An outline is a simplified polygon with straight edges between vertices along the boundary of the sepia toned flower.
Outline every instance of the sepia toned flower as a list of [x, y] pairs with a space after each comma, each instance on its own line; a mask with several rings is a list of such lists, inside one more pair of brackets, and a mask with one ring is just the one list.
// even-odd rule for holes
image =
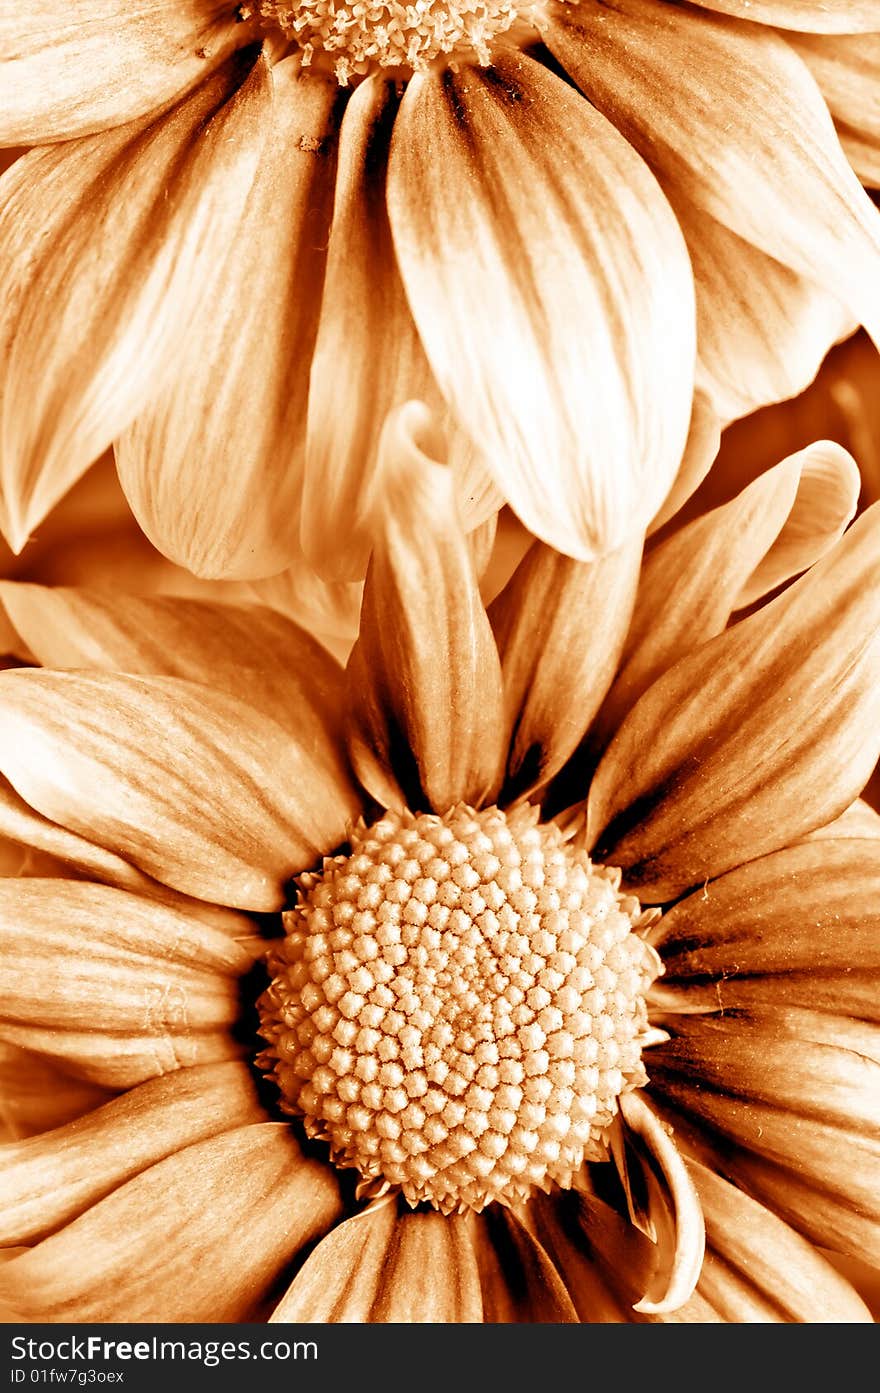
[[172, 560], [206, 577], [258, 578], [282, 571], [299, 547], [328, 580], [360, 581], [366, 564], [381, 426], [389, 409], [414, 396], [445, 412], [469, 527], [505, 500], [533, 533], [575, 558], [592, 559], [640, 532], [663, 502], [685, 442], [694, 376], [722, 422], [801, 389], [835, 339], [861, 321], [876, 335], [880, 218], [842, 152], [829, 107], [860, 173], [874, 179], [873, 64], [880, 4], [730, 3], [605, 0], [519, 5], [510, 0], [437, 0], [417, 5], [152, 0], [146, 8], [115, 0], [11, 0], [0, 19], [0, 141], [30, 147], [0, 182], [0, 355], [0, 488], [3, 530], [16, 550], [84, 467], [113, 442], [124, 489], [147, 536]]
[[356, 642], [344, 670], [301, 629], [270, 608], [3, 582], [0, 599], [33, 664], [0, 673], [0, 826], [8, 868], [0, 893], [7, 987], [0, 1017], [5, 1105], [21, 1136], [0, 1152], [3, 1238], [0, 1297], [15, 1319], [42, 1321], [862, 1321], [870, 1315], [824, 1250], [880, 1263], [877, 1163], [877, 937], [880, 819], [858, 799], [880, 747], [880, 604], [877, 506], [853, 521], [859, 477], [846, 451], [822, 441], [768, 471], [730, 502], [643, 548], [640, 540], [592, 562], [577, 562], [534, 540], [487, 610], [477, 589], [490, 540], [483, 528], [466, 538], [427, 411], [413, 402], [387, 422], [382, 445], [386, 476]]

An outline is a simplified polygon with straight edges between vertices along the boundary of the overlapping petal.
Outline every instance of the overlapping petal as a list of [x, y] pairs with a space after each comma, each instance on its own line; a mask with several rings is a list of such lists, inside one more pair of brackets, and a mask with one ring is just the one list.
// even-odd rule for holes
[[203, 290], [179, 339], [178, 369], [120, 438], [116, 451], [121, 482], [143, 529], [161, 551], [200, 576], [253, 578], [280, 572], [298, 551], [298, 515], [303, 473], [309, 365], [317, 331], [332, 204], [341, 95], [334, 79], [299, 75], [299, 64], [289, 59], [271, 68], [265, 145], [241, 221], [224, 243], [215, 240], [212, 261], [199, 272]]
[[[355, 770], [367, 790], [385, 807], [432, 808], [443, 813], [456, 803], [491, 801], [500, 783], [505, 752], [501, 670], [496, 645], [480, 597], [471, 553], [459, 520], [452, 471], [429, 456], [431, 419], [425, 407], [413, 402], [389, 418], [382, 445], [389, 458], [384, 475], [384, 498], [364, 594], [360, 633], [347, 667], [350, 707], [349, 750]], [[426, 516], [433, 520], [429, 532], [422, 525]]]
[[168, 103], [215, 69], [247, 37], [226, 0], [152, 0], [148, 6], [133, 6], [126, 0], [30, 0], [26, 6], [8, 5], [0, 17], [0, 69], [3, 94], [0, 145], [47, 143], [106, 129], [143, 116]]
[[661, 902], [736, 865], [777, 848], [831, 820], [858, 796], [880, 755], [880, 594], [876, 582], [880, 509], [874, 507], [861, 516], [833, 551], [773, 602], [684, 658], [648, 689], [624, 721], [598, 768], [589, 796], [589, 839], [601, 858], [624, 869], [626, 879], [647, 902]]
[[267, 65], [250, 55], [250, 69], [236, 58], [152, 126], [135, 125], [56, 147], [32, 150], [13, 165], [0, 182], [0, 254], [6, 267], [0, 310], [0, 477], [6, 536], [16, 551], [60, 496], [126, 427], [174, 364], [181, 337], [205, 290], [204, 260], [225, 252], [235, 236], [265, 136], [270, 91]]
[[0, 1184], [4, 1199], [0, 1236], [3, 1243], [29, 1243], [52, 1232], [79, 1215], [122, 1184], [165, 1157], [204, 1139], [265, 1118], [250, 1070], [245, 1063], [229, 1061], [183, 1069], [144, 1083], [79, 1119], [28, 1140], [0, 1148]]
[[409, 84], [395, 123], [388, 180], [389, 209], [395, 248], [410, 305], [438, 385], [515, 511], [537, 536], [582, 560], [618, 546], [653, 517], [671, 483], [686, 439], [692, 385], [694, 318], [691, 272], [679, 227], [653, 178], [612, 126], [546, 68], [524, 56], [498, 52], [490, 68], [416, 76]]
[[462, 1323], [482, 1321], [482, 1304], [478, 1266], [466, 1219], [443, 1216], [435, 1212], [400, 1213], [394, 1200], [368, 1209], [338, 1226], [319, 1244], [270, 1318], [274, 1322], [427, 1322]]
[[304, 732], [292, 720], [284, 726], [238, 697], [180, 678], [21, 669], [0, 673], [0, 699], [5, 714], [0, 739], [0, 768], [13, 786], [38, 812], [116, 853], [177, 891], [225, 905], [253, 910], [272, 910], [282, 906], [284, 882], [342, 840], [361, 806], [338, 747], [315, 730], [315, 718], [306, 718]]
[[264, 1318], [271, 1291], [303, 1246], [328, 1230], [342, 1208], [330, 1168], [303, 1156], [288, 1129], [273, 1123], [256, 1123], [198, 1142], [151, 1166], [59, 1231], [0, 1268], [0, 1297], [20, 1321], [237, 1321]]
[[665, 187], [680, 190], [695, 206], [759, 249], [835, 294], [876, 338], [880, 338], [880, 296], [875, 292], [880, 264], [880, 218], [842, 153], [828, 110], [806, 64], [782, 37], [763, 25], [745, 25], [686, 6], [659, 4], [654, 0], [589, 0], [576, 6], [556, 4], [541, 32], [551, 50], [582, 89], [655, 168]]
[[9, 1042], [47, 1054], [76, 1075], [112, 1088], [124, 1087], [186, 1065], [228, 1058], [240, 1052], [230, 1032], [239, 1015], [237, 978], [249, 970], [254, 955], [239, 943], [181, 912], [117, 889], [84, 882], [33, 878], [0, 880], [0, 930], [4, 945], [4, 993], [0, 1033]]

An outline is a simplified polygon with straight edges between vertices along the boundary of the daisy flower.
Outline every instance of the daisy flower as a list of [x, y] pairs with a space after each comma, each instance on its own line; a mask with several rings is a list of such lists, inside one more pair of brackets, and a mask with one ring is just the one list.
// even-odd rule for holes
[[1, 1297], [15, 1318], [42, 1321], [860, 1321], [869, 1313], [822, 1249], [880, 1262], [877, 1168], [877, 943], [880, 819], [857, 799], [880, 745], [880, 589], [874, 580], [880, 512], [873, 507], [849, 527], [859, 481], [850, 456], [826, 442], [783, 461], [730, 502], [643, 551], [640, 540], [592, 563], [568, 559], [535, 540], [487, 611], [477, 589], [486, 538], [464, 536], [450, 470], [428, 454], [428, 413], [410, 403], [387, 423], [381, 447], [386, 478], [356, 643], [344, 671], [288, 619], [270, 610], [4, 583], [1, 598], [34, 665], [0, 673], [0, 830], [23, 864], [0, 884], [7, 985], [0, 1017], [9, 1115], [32, 1133], [3, 1148]]
[[584, 561], [615, 548], [646, 525], [671, 484], [687, 430], [694, 375], [723, 421], [800, 389], [837, 336], [862, 321], [876, 334], [880, 218], [843, 154], [822, 88], [849, 144], [873, 150], [879, 3], [676, 4], [655, 0], [515, 4], [512, 0], [375, 0], [350, 8], [331, 1], [233, 4], [222, 0], [11, 0], [0, 19], [0, 142], [36, 147], [16, 162], [0, 184], [0, 360], [0, 488], [4, 531], [16, 549], [85, 466], [113, 442], [124, 489], [145, 532], [173, 560], [206, 577], [260, 578], [281, 571], [299, 546], [329, 580], [362, 580], [368, 550], [381, 426], [389, 409], [414, 396], [446, 414], [469, 525], [476, 525], [503, 499], [539, 538]]

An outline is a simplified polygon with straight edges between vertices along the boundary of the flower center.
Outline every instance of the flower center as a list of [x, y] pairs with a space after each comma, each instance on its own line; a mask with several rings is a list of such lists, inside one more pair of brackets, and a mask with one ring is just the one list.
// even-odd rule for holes
[[306, 65], [318, 54], [331, 55], [336, 75], [344, 85], [353, 74], [362, 74], [378, 66], [387, 69], [424, 70], [437, 59], [455, 55], [488, 64], [492, 41], [509, 30], [522, 12], [534, 8], [532, 1], [486, 0], [370, 0], [347, 4], [342, 0], [299, 0], [295, 3], [280, 3], [276, 0], [255, 0], [238, 8], [242, 19], [260, 18], [299, 45]]
[[351, 854], [325, 860], [322, 874], [302, 876], [298, 905], [284, 915], [286, 935], [268, 954], [272, 983], [260, 1000], [261, 1032], [269, 1043], [257, 1062], [278, 1082], [284, 1111], [302, 1117], [309, 1135], [328, 1141], [336, 1164], [360, 1170], [367, 1194], [398, 1187], [412, 1206], [424, 1200], [444, 1212], [524, 1199], [534, 1187], [568, 1186], [585, 1159], [601, 1159], [620, 1093], [647, 1082], [640, 1054], [648, 1023], [644, 994], [662, 967], [653, 949], [633, 930], [641, 918], [638, 901], [618, 893], [619, 872], [597, 865], [566, 843], [556, 825], [539, 825], [535, 808], [474, 810], [461, 804], [445, 816], [390, 813], [353, 834]]

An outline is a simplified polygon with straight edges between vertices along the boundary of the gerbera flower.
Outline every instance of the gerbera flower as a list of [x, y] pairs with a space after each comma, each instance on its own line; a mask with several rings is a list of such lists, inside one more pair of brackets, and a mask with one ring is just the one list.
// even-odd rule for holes
[[[38, 145], [3, 180], [0, 443], [4, 529], [15, 548], [84, 467], [112, 441], [133, 512], [161, 551], [201, 575], [255, 578], [282, 570], [300, 541], [312, 563], [337, 580], [363, 577], [380, 431], [387, 410], [414, 395], [448, 411], [474, 525], [503, 497], [537, 536], [581, 560], [614, 548], [645, 525], [664, 498], [682, 450], [693, 388], [695, 305], [699, 328], [698, 380], [723, 421], [801, 388], [838, 334], [862, 320], [876, 333], [880, 219], [845, 159], [809, 63], [866, 66], [847, 36], [873, 47], [880, 4], [667, 4], [662, 0], [522, 5], [506, 0], [435, 0], [425, 5], [158, 0], [133, 8], [123, 0], [17, 0], [0, 19], [4, 141]], [[843, 113], [848, 133], [873, 141], [869, 71]]]
[[0, 885], [7, 982], [0, 1033], [18, 1063], [10, 1101], [33, 1118], [32, 1091], [54, 1069], [51, 1105], [75, 1116], [2, 1152], [3, 1240], [22, 1249], [0, 1268], [0, 1294], [16, 1317], [39, 1320], [864, 1320], [868, 1312], [819, 1248], [880, 1260], [876, 1133], [879, 820], [856, 799], [880, 744], [880, 589], [873, 583], [880, 514], [874, 507], [848, 528], [858, 480], [850, 457], [827, 443], [781, 463], [724, 508], [678, 530], [641, 559], [640, 542], [590, 564], [568, 560], [536, 541], [486, 613], [447, 468], [424, 455], [421, 408], [408, 406], [384, 436], [386, 478], [357, 642], [344, 672], [300, 630], [273, 611], [5, 584], [0, 594], [38, 666], [0, 673], [0, 827], [38, 863]]

